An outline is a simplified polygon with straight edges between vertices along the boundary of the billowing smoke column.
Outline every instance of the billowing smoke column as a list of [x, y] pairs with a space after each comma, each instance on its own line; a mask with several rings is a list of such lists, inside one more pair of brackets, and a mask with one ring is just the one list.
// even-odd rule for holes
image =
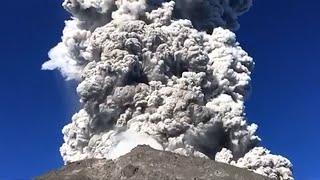
[[230, 31], [238, 28], [237, 17], [249, 9], [252, 0], [180, 0], [167, 2], [159, 0], [65, 0], [63, 7], [72, 14], [72, 20], [66, 21], [66, 26], [63, 32], [62, 42], [49, 52], [51, 60], [43, 64], [43, 69], [58, 69], [67, 80], [75, 80], [79, 82], [77, 90], [84, 108], [73, 116], [72, 122], [63, 128], [64, 142], [60, 150], [65, 163], [91, 158], [116, 158], [126, 153], [139, 144], [147, 144], [154, 148], [190, 156], [200, 156], [242, 167], [273, 178], [288, 180], [293, 179], [291, 170], [292, 166], [289, 160], [280, 156], [273, 155], [265, 148], [257, 147], [260, 140], [255, 134], [258, 125], [246, 123], [244, 101], [250, 86], [250, 76], [253, 66], [252, 58], [239, 46], [234, 33]]

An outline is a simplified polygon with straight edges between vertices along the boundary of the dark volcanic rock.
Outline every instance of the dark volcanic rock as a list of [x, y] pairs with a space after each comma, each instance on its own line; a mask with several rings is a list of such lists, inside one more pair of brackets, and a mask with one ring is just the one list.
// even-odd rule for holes
[[36, 178], [38, 180], [269, 180], [268, 178], [253, 173], [249, 171], [225, 164], [206, 159], [193, 157], [187, 157], [169, 152], [155, 150], [147, 146], [139, 146], [129, 153], [121, 157], [115, 161], [99, 159], [93, 159], [85, 160], [69, 164], [61, 169]]

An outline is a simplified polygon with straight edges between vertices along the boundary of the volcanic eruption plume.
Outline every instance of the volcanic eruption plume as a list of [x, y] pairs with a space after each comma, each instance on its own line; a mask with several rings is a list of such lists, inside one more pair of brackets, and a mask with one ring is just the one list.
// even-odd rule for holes
[[64, 142], [60, 150], [65, 163], [91, 158], [103, 158], [114, 159], [126, 153], [139, 144], [146, 144], [156, 149], [173, 152], [189, 156], [199, 156], [242, 167], [273, 178], [288, 180], [293, 179], [291, 162], [282, 156], [273, 155], [266, 149], [258, 146], [260, 139], [255, 134], [258, 125], [246, 123], [244, 100], [250, 88], [250, 75], [254, 64], [251, 57], [240, 47], [233, 32], [239, 27], [237, 17], [248, 10], [252, 4], [251, 0], [178, 0], [174, 1], [156, 0], [64, 0], [63, 7], [72, 14], [71, 20], [66, 21], [61, 42], [49, 52], [50, 60], [44, 63], [42, 68], [49, 70], [58, 69], [67, 80], [75, 80], [79, 83], [77, 89], [83, 108], [72, 117], [72, 122], [63, 128]]

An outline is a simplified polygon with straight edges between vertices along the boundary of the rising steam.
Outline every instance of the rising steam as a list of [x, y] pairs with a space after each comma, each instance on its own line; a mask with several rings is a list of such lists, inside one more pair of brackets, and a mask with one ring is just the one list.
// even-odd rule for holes
[[239, 46], [234, 33], [230, 31], [238, 28], [237, 17], [249, 9], [252, 0], [179, 0], [167, 2], [163, 0], [65, 0], [63, 7], [72, 14], [72, 19], [67, 21], [61, 42], [49, 52], [50, 60], [43, 64], [43, 69], [58, 69], [67, 80], [75, 80], [79, 82], [77, 90], [84, 108], [73, 116], [72, 122], [63, 128], [64, 142], [60, 150], [65, 163], [91, 158], [105, 158], [114, 159], [126, 153], [139, 144], [147, 144], [156, 149], [174, 152], [189, 156], [200, 156], [242, 167], [270, 177], [286, 180], [293, 179], [291, 170], [292, 166], [289, 160], [280, 156], [271, 155], [267, 149], [258, 146], [260, 139], [255, 134], [258, 125], [246, 123], [244, 101], [250, 86], [250, 74], [254, 65], [251, 57]]

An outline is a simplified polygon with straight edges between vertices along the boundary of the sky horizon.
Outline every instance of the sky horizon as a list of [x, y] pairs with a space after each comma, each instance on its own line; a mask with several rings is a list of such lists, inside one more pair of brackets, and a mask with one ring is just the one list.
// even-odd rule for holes
[[[252, 90], [246, 104], [246, 111], [249, 122], [258, 124], [258, 134], [262, 139], [261, 145], [271, 150], [273, 154], [278, 154], [287, 157], [294, 165], [294, 175], [295, 179], [318, 180], [320, 176], [317, 171], [320, 160], [320, 147], [319, 136], [320, 78], [319, 73], [320, 59], [320, 34], [318, 30], [320, 26], [316, 19], [320, 17], [320, 13], [317, 9], [320, 2], [302, 4], [299, 0], [283, 1], [269, 0], [271, 1], [255, 1], [251, 10], [239, 18], [241, 28], [236, 32], [237, 38], [241, 45], [255, 61], [255, 68], [252, 75]], [[0, 151], [0, 179], [26, 180], [62, 166], [63, 162], [59, 153], [59, 148], [63, 142], [61, 130], [63, 126], [71, 120], [71, 116], [79, 109], [75, 89], [75, 83], [64, 81], [58, 71], [41, 71], [41, 64], [48, 60], [47, 52], [60, 41], [65, 20], [71, 16], [61, 7], [61, 1], [57, 0], [51, 1], [35, 0], [31, 2], [25, 1], [21, 2], [9, 1], [3, 2], [5, 8], [0, 13], [4, 19], [3, 26], [0, 31], [4, 38], [0, 44], [2, 57], [3, 67], [0, 73], [1, 88], [0, 93], [0, 119], [3, 124], [0, 133], [2, 140]]]

